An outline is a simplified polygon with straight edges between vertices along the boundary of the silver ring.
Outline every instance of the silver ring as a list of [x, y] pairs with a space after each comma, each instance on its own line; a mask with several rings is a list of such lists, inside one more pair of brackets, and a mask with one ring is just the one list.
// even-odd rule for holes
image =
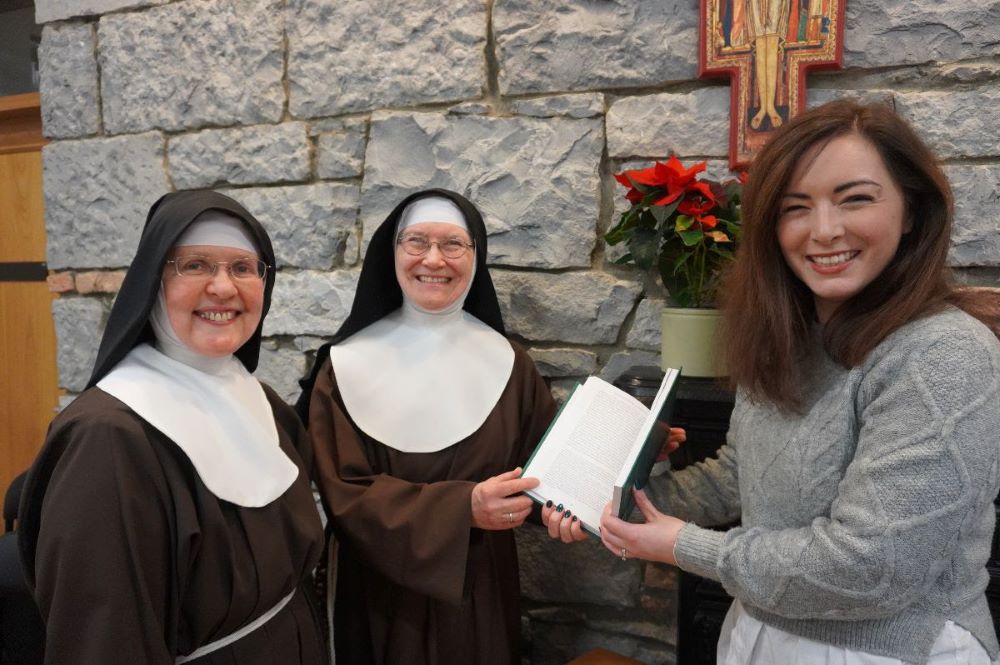
[[622, 547], [620, 557], [622, 561], [627, 561], [627, 549], [624, 547]]
[[506, 515], [507, 521], [512, 524], [514, 521], [513, 514], [509, 511]]

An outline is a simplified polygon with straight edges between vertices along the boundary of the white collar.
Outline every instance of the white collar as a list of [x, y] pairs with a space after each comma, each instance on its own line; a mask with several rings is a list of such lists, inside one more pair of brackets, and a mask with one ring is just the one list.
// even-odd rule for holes
[[338, 388], [350, 417], [360, 429], [377, 441], [402, 452], [423, 453], [437, 452], [466, 438], [480, 427], [498, 402], [509, 380], [514, 362], [514, 351], [506, 338], [464, 310], [433, 313], [419, 311], [407, 301], [402, 307], [331, 348], [330, 357]]
[[299, 469], [280, 448], [273, 412], [261, 385], [236, 358], [231, 356], [212, 363], [210, 373], [165, 355], [148, 344], [142, 344], [133, 348], [96, 386], [125, 403], [142, 418], [173, 441], [188, 457], [205, 486], [219, 498], [244, 507], [261, 507], [280, 497], [298, 476]]

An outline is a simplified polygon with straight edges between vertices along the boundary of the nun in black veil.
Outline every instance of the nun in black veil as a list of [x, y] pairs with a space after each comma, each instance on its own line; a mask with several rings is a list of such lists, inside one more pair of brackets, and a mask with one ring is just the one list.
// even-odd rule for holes
[[[339, 548], [334, 609], [334, 639], [337, 664], [520, 663], [519, 581], [514, 532], [531, 513], [531, 500], [521, 493], [537, 485], [537, 479], [520, 477], [520, 471], [556, 412], [552, 396], [526, 352], [506, 337], [497, 299], [487, 267], [486, 229], [479, 211], [459, 193], [437, 189], [414, 193], [403, 200], [374, 233], [366, 255], [350, 315], [328, 346], [321, 349], [300, 403], [301, 414], [308, 415], [319, 486]], [[555, 537], [580, 536], [579, 524], [549, 509], [543, 513]]]
[[309, 585], [322, 548], [322, 530], [309, 485], [311, 457], [306, 434], [293, 410], [250, 374], [257, 366], [262, 326], [274, 283], [274, 254], [266, 231], [240, 204], [215, 192], [182, 192], [165, 195], [151, 209], [135, 256], [111, 312], [88, 388], [57, 416], [28, 477], [21, 504], [21, 555], [27, 577], [46, 623], [46, 662], [79, 665], [172, 665], [176, 663], [261, 665], [318, 664], [328, 661]]

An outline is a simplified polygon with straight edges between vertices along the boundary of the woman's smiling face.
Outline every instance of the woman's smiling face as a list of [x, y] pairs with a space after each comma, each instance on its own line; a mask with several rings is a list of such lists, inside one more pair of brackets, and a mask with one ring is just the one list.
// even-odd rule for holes
[[404, 295], [420, 309], [431, 312], [440, 311], [448, 307], [465, 294], [466, 288], [472, 276], [475, 257], [475, 249], [469, 248], [459, 258], [448, 258], [442, 253], [440, 244], [454, 238], [469, 245], [472, 240], [465, 229], [454, 224], [441, 222], [423, 222], [407, 226], [401, 236], [421, 235], [432, 243], [424, 255], [413, 255], [406, 252], [398, 241], [395, 247], [395, 264], [396, 276]]
[[888, 171], [875, 146], [859, 134], [851, 133], [836, 137], [807, 151], [797, 164], [780, 204], [777, 229], [779, 245], [786, 262], [795, 274], [813, 292], [818, 320], [825, 323], [839, 306], [859, 293], [880, 275], [894, 257], [902, 236], [910, 230], [902, 192]]
[[262, 318], [265, 283], [261, 278], [233, 279], [227, 268], [229, 262], [248, 257], [256, 259], [256, 255], [243, 249], [205, 245], [189, 245], [174, 248], [169, 258], [180, 256], [199, 256], [209, 263], [226, 261], [226, 265], [218, 265], [214, 275], [202, 277], [187, 277], [179, 275], [172, 264], [166, 265], [163, 271], [162, 284], [169, 321], [177, 336], [189, 349], [204, 356], [217, 357], [234, 353], [252, 337]]

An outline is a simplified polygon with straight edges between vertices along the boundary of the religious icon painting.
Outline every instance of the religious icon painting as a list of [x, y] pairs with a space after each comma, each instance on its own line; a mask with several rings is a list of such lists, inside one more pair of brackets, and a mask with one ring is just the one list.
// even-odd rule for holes
[[806, 108], [805, 76], [809, 69], [839, 69], [842, 61], [844, 11], [846, 0], [701, 0], [700, 21], [699, 72], [700, 77], [730, 76], [731, 89], [729, 161], [731, 169], [744, 168], [773, 131]]

